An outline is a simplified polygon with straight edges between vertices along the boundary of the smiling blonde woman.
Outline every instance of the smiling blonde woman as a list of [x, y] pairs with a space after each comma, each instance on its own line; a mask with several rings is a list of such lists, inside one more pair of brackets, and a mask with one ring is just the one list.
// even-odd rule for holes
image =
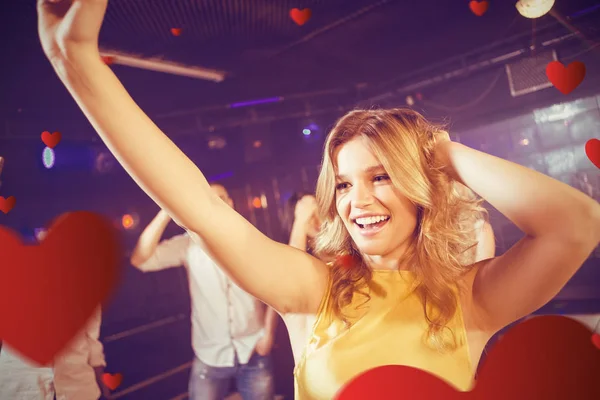
[[[496, 331], [546, 304], [565, 285], [600, 241], [600, 205], [584, 194], [545, 175], [448, 140], [447, 134], [414, 111], [397, 109], [353, 111], [340, 119], [328, 137], [316, 197], [324, 223], [315, 250], [321, 258], [344, 256], [352, 262], [328, 264], [302, 251], [268, 238], [213, 194], [204, 175], [137, 106], [109, 67], [101, 61], [97, 42], [108, 0], [38, 1], [39, 31], [42, 46], [55, 71], [109, 149], [143, 190], [198, 240], [237, 285], [283, 314], [294, 313], [315, 314], [317, 320], [309, 343], [295, 371], [297, 399], [331, 399], [350, 379], [376, 366], [399, 363], [428, 371], [464, 391], [472, 386], [474, 370], [486, 342]], [[474, 263], [473, 223], [484, 212], [477, 203], [456, 193], [454, 181], [465, 185], [517, 225], [526, 235], [503, 255]]]

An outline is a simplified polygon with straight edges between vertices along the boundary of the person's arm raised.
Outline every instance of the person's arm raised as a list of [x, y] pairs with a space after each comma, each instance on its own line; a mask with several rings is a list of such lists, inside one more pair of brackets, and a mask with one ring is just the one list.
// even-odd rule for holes
[[139, 268], [154, 255], [159, 244], [162, 235], [172, 218], [163, 210], [160, 210], [159, 212], [141, 234], [138, 240], [130, 258], [130, 262], [134, 267]]
[[436, 146], [436, 156], [450, 176], [473, 190], [510, 220], [525, 233], [525, 237], [500, 256], [478, 263], [472, 289], [476, 315], [488, 331], [496, 331], [540, 308], [554, 297], [577, 271], [600, 241], [600, 205], [588, 196], [565, 184], [533, 170], [481, 152], [458, 143], [443, 141]]
[[50, 3], [46, 0], [38, 0], [38, 27], [42, 45], [57, 74], [99, 135], [124, 168], [142, 189], [181, 226], [200, 237], [215, 260], [240, 287], [282, 313], [315, 311], [325, 290], [328, 269], [322, 262], [302, 252], [269, 239], [215, 195], [201, 172], [150, 119], [136, 104], [108, 66], [101, 61], [98, 46], [98, 36], [108, 0], [75, 0]]

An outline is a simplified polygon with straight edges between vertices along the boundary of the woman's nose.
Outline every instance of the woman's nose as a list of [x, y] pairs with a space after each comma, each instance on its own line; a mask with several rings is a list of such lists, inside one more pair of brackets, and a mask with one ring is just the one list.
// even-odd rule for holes
[[373, 203], [373, 196], [369, 188], [364, 185], [355, 185], [353, 188], [352, 201], [352, 205], [358, 208], [362, 208]]

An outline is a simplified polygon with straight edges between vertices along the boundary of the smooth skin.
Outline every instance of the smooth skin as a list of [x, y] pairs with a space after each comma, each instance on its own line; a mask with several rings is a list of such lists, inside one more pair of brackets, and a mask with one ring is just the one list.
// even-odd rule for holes
[[[140, 187], [181, 226], [200, 238], [217, 263], [245, 290], [281, 313], [316, 313], [327, 286], [328, 270], [324, 263], [300, 250], [272, 241], [214, 195], [202, 173], [139, 108], [108, 66], [101, 61], [98, 46], [98, 37], [108, 0], [38, 0], [39, 34], [43, 49], [59, 77], [107, 146]], [[451, 177], [471, 189], [497, 209], [525, 233], [525, 237], [504, 254], [478, 263], [464, 283], [471, 290], [461, 299], [473, 361], [478, 360], [484, 345], [478, 344], [506, 325], [536, 310], [553, 298], [574, 274], [600, 241], [600, 204], [579, 191], [535, 171], [447, 140], [441, 140], [435, 150], [436, 157]], [[339, 215], [349, 227], [349, 216], [365, 211], [388, 210], [393, 214], [387, 234], [393, 230], [397, 236], [388, 240], [359, 241], [373, 269], [395, 268], [410, 226], [414, 226], [409, 205], [391, 184], [372, 182], [369, 167], [377, 168], [380, 162], [362, 146], [346, 144], [337, 156], [338, 174], [345, 175], [349, 184], [337, 202]], [[340, 155], [344, 152], [356, 152], [353, 157]], [[406, 221], [398, 219], [399, 215], [408, 217]]]

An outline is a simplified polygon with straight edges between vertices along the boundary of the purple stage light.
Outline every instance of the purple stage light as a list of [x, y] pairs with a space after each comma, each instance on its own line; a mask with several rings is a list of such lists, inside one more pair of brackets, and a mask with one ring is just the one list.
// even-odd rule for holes
[[221, 174], [215, 175], [209, 178], [208, 181], [210, 182], [214, 182], [228, 178], [233, 176], [233, 172], [229, 171]]
[[227, 106], [230, 108], [236, 108], [249, 106], [262, 104], [278, 102], [283, 101], [284, 97], [272, 97], [274, 98], [270, 98], [254, 100], [250, 101], [234, 103], [233, 103]]

